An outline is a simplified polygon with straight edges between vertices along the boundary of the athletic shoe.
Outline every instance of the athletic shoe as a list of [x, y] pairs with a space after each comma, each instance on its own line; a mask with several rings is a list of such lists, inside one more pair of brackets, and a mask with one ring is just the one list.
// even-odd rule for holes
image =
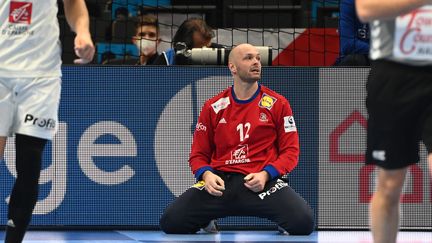
[[281, 235], [289, 235], [289, 234], [286, 230], [279, 226], [278, 225], [278, 230]]
[[211, 220], [208, 225], [205, 228], [201, 229], [207, 233], [211, 233], [214, 234], [219, 233], [219, 228], [217, 224], [217, 220]]

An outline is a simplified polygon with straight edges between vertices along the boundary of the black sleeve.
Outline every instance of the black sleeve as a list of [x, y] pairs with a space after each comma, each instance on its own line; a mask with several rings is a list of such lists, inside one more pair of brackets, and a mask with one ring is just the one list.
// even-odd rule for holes
[[220, 44], [211, 42], [213, 43], [210, 44], [210, 48], [227, 48], [227, 46]]
[[152, 65], [159, 65], [166, 66], [168, 65], [165, 58], [163, 53], [159, 55], [158, 55], [156, 59], [150, 64]]

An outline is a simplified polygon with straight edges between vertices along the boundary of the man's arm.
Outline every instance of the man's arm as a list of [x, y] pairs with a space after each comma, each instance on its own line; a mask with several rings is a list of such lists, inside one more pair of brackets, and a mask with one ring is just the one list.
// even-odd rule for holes
[[361, 21], [365, 22], [369, 22], [373, 20], [391, 19], [403, 14], [407, 13], [424, 5], [432, 4], [432, 0], [370, 0], [356, 0], [356, 7], [358, 16]]
[[213, 131], [211, 127], [210, 110], [207, 103], [205, 103], [200, 113], [196, 127], [194, 132], [191, 150], [189, 160], [189, 164], [191, 169], [197, 180], [201, 180], [204, 172], [208, 170], [213, 171], [212, 167], [210, 165], [210, 160], [214, 149], [213, 136], [214, 136]]
[[278, 147], [278, 158], [270, 163], [263, 168], [270, 176], [270, 180], [290, 172], [297, 166], [300, 151], [299, 146], [299, 139], [297, 129], [294, 120], [292, 111], [290, 106], [287, 100], [281, 98], [280, 101], [281, 106], [275, 115], [277, 122], [276, 128], [277, 130], [277, 139], [276, 144]]
[[189, 161], [189, 165], [197, 180], [203, 180], [205, 183], [205, 188], [208, 193], [214, 196], [222, 196], [223, 192], [225, 188], [223, 179], [217, 175], [213, 173], [213, 169], [210, 165], [211, 156], [214, 150], [213, 136], [214, 136], [213, 130], [211, 126], [210, 110], [206, 102], [203, 107], [199, 116], [197, 124], [194, 132], [191, 151]]
[[93, 58], [95, 50], [91, 37], [89, 29], [89, 16], [86, 5], [84, 0], [64, 0], [64, 6], [65, 14], [67, 21], [71, 28], [76, 34], [74, 42], [74, 48], [76, 55], [81, 59], [77, 59], [73, 62], [80, 64], [84, 64], [90, 62]]

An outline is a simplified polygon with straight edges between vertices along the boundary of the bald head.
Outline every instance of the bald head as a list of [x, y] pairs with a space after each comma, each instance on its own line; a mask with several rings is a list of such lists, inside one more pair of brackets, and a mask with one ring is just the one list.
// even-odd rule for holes
[[240, 44], [232, 49], [228, 57], [228, 66], [234, 78], [234, 84], [238, 83], [254, 83], [260, 79], [261, 69], [261, 59], [260, 54], [258, 50], [255, 46], [248, 44]]
[[258, 51], [254, 46], [250, 44], [244, 43], [245, 44], [241, 44], [233, 48], [229, 54], [228, 61], [230, 62], [234, 62], [238, 57], [247, 52], [251, 51], [258, 52]]

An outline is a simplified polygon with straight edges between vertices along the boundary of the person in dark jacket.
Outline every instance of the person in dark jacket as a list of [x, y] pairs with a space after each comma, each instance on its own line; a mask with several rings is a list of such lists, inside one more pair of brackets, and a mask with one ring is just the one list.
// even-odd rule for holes
[[224, 46], [214, 43], [212, 43], [211, 40], [214, 36], [213, 30], [203, 19], [199, 18], [191, 18], [184, 21], [179, 27], [174, 36], [172, 41], [173, 47], [164, 52], [155, 60], [154, 65], [188, 65], [188, 59], [184, 56], [184, 51], [194, 48], [210, 47], [211, 48], [220, 48]]
[[340, 3], [339, 34], [340, 38], [340, 56], [334, 65], [341, 66], [370, 66], [369, 57], [369, 37], [370, 33], [368, 24], [360, 21], [356, 13], [355, 5], [354, 0], [341, 0]]

